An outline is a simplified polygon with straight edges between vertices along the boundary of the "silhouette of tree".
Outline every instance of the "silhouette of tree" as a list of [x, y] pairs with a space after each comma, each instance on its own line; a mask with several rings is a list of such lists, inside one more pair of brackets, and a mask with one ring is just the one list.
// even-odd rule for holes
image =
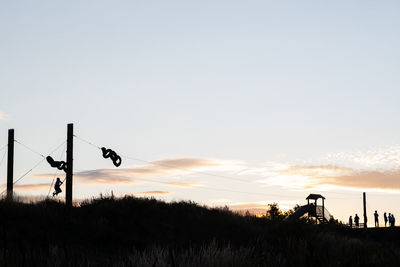
[[271, 220], [274, 221], [281, 220], [283, 218], [283, 214], [279, 207], [277, 203], [271, 203], [273, 204], [268, 204], [268, 208], [266, 213], [266, 217]]

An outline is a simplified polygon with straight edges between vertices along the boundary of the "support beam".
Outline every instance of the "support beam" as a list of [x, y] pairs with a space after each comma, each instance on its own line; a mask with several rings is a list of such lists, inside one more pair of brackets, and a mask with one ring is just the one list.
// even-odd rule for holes
[[72, 198], [73, 178], [73, 124], [68, 124], [67, 129], [67, 150], [66, 152], [67, 156], [66, 161], [67, 165], [66, 180], [66, 205], [68, 206], [72, 206]]
[[9, 200], [13, 200], [13, 179], [14, 159], [14, 129], [9, 129], [8, 134], [8, 149], [7, 178], [7, 199]]
[[367, 221], [366, 206], [366, 194], [367, 193], [363, 192], [363, 208], [364, 224], [364, 228], [367, 228]]

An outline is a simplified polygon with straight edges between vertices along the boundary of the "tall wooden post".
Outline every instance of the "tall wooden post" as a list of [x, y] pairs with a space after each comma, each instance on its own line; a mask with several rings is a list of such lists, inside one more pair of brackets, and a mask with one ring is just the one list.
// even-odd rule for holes
[[9, 129], [8, 134], [8, 155], [7, 174], [7, 199], [12, 201], [13, 197], [13, 179], [14, 159], [14, 129]]
[[364, 224], [364, 228], [367, 228], [367, 221], [366, 206], [366, 194], [367, 193], [363, 192], [363, 208]]
[[67, 166], [66, 179], [66, 205], [68, 206], [72, 206], [72, 200], [73, 170], [73, 124], [68, 124], [67, 129], [67, 148], [66, 155], [67, 153], [66, 162]]

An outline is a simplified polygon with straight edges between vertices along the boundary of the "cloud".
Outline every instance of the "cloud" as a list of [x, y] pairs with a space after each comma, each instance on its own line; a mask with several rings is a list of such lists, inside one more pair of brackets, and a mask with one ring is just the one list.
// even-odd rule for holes
[[216, 198], [218, 199], [213, 199], [209, 201], [214, 204], [229, 203], [233, 200], [225, 198], [224, 198]]
[[346, 166], [351, 166], [355, 168], [370, 169], [391, 169], [396, 168], [400, 166], [400, 145], [399, 145], [378, 149], [372, 149], [365, 151], [361, 151], [345, 152], [328, 154], [324, 160], [331, 163]]
[[79, 180], [77, 181], [88, 184], [130, 184], [138, 182], [136, 181], [130, 177], [127, 173], [121, 172], [120, 170], [108, 169], [96, 169], [98, 170], [93, 170], [83, 171], [75, 173], [75, 177]]
[[278, 203], [279, 207], [284, 210], [290, 209], [294, 207], [298, 202], [297, 201], [287, 200], [280, 201], [274, 200], [269, 200], [271, 201], [253, 202], [248, 202], [232, 204], [229, 205], [229, 209], [238, 213], [243, 214], [247, 211], [254, 215], [265, 215], [268, 208], [268, 204], [274, 203]]
[[50, 183], [43, 183], [41, 184], [28, 184], [14, 185], [14, 189], [18, 191], [38, 191], [49, 190], [51, 185]]
[[330, 177], [322, 177], [319, 182], [319, 179], [314, 179], [320, 184], [328, 184], [346, 187], [373, 189], [398, 190], [400, 190], [400, 170], [393, 170], [389, 171], [355, 171], [347, 175], [342, 175]]
[[173, 181], [169, 182], [163, 182], [162, 184], [171, 186], [186, 187], [191, 187], [202, 186], [202, 184], [196, 182], [184, 181]]
[[168, 191], [143, 191], [145, 192], [141, 192], [133, 193], [136, 195], [169, 195], [173, 193], [174, 192]]
[[[74, 175], [79, 182], [89, 184], [129, 184], [146, 181], [153, 182], [152, 177], [170, 177], [180, 175], [186, 175], [191, 172], [206, 168], [214, 168], [222, 165], [221, 163], [215, 160], [192, 158], [182, 158], [180, 159], [169, 159], [150, 162], [136, 167], [130, 168], [106, 169], [98, 169], [76, 172]], [[159, 183], [171, 186], [189, 187], [200, 186], [199, 183], [187, 181], [175, 181], [167, 182], [159, 181]], [[35, 174], [32, 176], [39, 178], [52, 178], [55, 174]]]
[[274, 177], [265, 181], [273, 184], [285, 186], [286, 185], [296, 186], [304, 189], [307, 188], [315, 188], [321, 186], [335, 186], [351, 188], [370, 189], [393, 190], [400, 190], [400, 169], [380, 170], [363, 170], [331, 165], [320, 165], [314, 166], [291, 166], [283, 170], [278, 171]]

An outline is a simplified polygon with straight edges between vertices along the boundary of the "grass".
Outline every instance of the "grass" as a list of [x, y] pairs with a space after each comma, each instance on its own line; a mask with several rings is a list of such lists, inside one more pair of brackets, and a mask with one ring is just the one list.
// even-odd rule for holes
[[314, 225], [303, 222], [288, 223], [235, 214], [226, 209], [212, 209], [200, 206], [193, 202], [179, 202], [167, 203], [153, 199], [126, 197], [121, 199], [107, 198], [94, 199], [82, 203], [79, 207], [67, 208], [61, 203], [49, 200], [36, 203], [24, 203], [0, 201], [0, 266], [381, 266], [385, 265], [400, 266], [400, 229], [351, 229], [338, 225]]

